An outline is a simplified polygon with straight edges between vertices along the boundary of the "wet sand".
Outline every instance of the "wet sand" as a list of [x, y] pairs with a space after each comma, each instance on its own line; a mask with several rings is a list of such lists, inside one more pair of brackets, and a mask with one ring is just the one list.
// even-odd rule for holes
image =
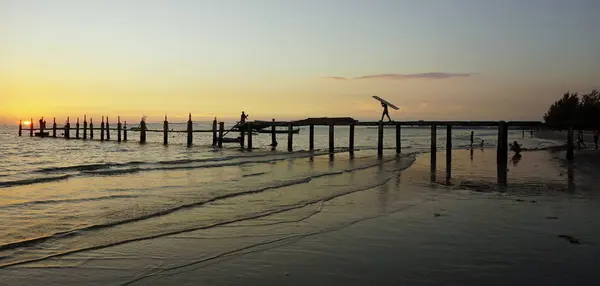
[[[5, 285], [84, 285], [342, 285], [564, 285], [596, 285], [600, 275], [594, 270], [600, 256], [600, 205], [595, 188], [599, 180], [593, 159], [581, 159], [573, 165], [565, 164], [562, 153], [545, 151], [525, 152], [519, 161], [509, 162], [508, 185], [504, 188], [496, 185], [495, 150], [454, 151], [450, 181], [446, 177], [444, 152], [438, 154], [438, 164], [432, 177], [429, 154], [419, 155], [414, 164], [383, 185], [308, 205], [303, 208], [224, 225], [84, 252], [0, 269], [0, 284]], [[579, 158], [598, 157], [597, 152], [577, 153]], [[221, 202], [221, 208], [230, 208], [233, 202]]]

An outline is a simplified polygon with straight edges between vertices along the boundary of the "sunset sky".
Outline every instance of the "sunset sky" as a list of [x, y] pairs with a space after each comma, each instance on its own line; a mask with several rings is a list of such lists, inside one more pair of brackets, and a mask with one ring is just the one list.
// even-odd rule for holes
[[393, 119], [540, 120], [548, 105], [567, 91], [587, 92], [600, 86], [600, 0], [433, 0], [429, 1], [377, 0], [220, 0], [168, 1], [0, 0], [0, 124], [31, 117], [62, 117], [117, 115], [134, 120], [145, 114], [153, 121], [160, 121], [165, 113], [176, 120], [191, 111], [195, 119], [234, 118], [243, 110], [251, 115], [250, 119], [292, 119], [310, 116], [349, 116], [361, 119], [377, 119], [381, 113], [380, 106], [370, 97], [377, 94], [402, 108], [391, 113]]

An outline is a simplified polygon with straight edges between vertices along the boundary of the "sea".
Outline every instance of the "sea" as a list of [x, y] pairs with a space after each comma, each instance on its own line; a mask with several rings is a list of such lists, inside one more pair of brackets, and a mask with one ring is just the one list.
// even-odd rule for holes
[[[431, 132], [429, 128], [402, 127], [401, 154], [395, 152], [395, 129], [384, 129], [384, 157], [376, 157], [377, 128], [357, 127], [355, 133], [356, 154], [348, 155], [349, 128], [335, 127], [335, 154], [328, 153], [328, 127], [315, 127], [315, 150], [309, 151], [307, 127], [294, 134], [292, 153], [287, 151], [287, 134], [277, 134], [278, 148], [271, 150], [271, 134], [254, 134], [252, 151], [240, 149], [239, 144], [227, 144], [221, 149], [213, 147], [211, 133], [194, 133], [193, 146], [186, 146], [186, 133], [170, 133], [168, 146], [163, 145], [163, 133], [148, 132], [147, 144], [139, 144], [139, 132], [128, 131], [128, 142], [116, 142], [116, 131], [111, 131], [111, 141], [100, 142], [98, 129], [93, 140], [83, 140], [58, 138], [29, 137], [28, 130], [19, 138], [16, 126], [1, 126], [0, 132], [0, 273], [6, 286], [39, 275], [30, 285], [67, 277], [54, 277], [57, 269], [77, 272], [69, 283], [91, 285], [168, 284], [174, 281], [149, 280], [192, 266], [217, 263], [235, 252], [252, 252], [249, 248], [278, 244], [285, 240], [325, 233], [377, 217], [383, 217], [448, 194], [447, 190], [437, 191], [425, 182], [408, 192], [398, 192], [391, 203], [366, 194], [386, 192], [391, 184], [398, 190], [409, 185], [398, 181], [401, 174], [410, 177], [428, 163]], [[493, 175], [497, 130], [493, 128], [453, 129], [452, 139], [458, 169], [487, 169]], [[521, 163], [524, 179], [519, 181], [528, 189], [529, 178], [538, 183], [563, 186], [568, 181], [552, 171], [535, 172], [545, 163], [531, 162]], [[536, 137], [527, 132], [511, 129], [508, 142], [516, 141], [533, 154], [565, 143]], [[463, 178], [453, 184], [455, 188], [480, 192], [473, 184], [478, 179], [463, 172]], [[437, 131], [437, 148], [442, 153], [446, 145], [446, 129], [440, 127]], [[465, 167], [468, 151], [483, 163]], [[230, 281], [218, 280], [208, 284], [236, 284], [249, 277]], [[211, 122], [194, 123], [194, 129], [210, 129]], [[442, 206], [434, 210], [441, 218], [450, 206]], [[148, 129], [162, 129], [162, 123], [148, 123]], [[179, 285], [198, 282], [187, 277]], [[186, 126], [173, 124], [171, 129], [184, 130]], [[476, 147], [471, 148], [470, 137], [472, 130]], [[283, 224], [295, 226], [282, 229], [273, 228]], [[327, 284], [336, 282], [335, 277], [329, 276]], [[343, 211], [336, 209], [335, 205], [344, 205]], [[253, 269], [253, 262], [247, 262], [248, 269]], [[555, 160], [554, 169], [562, 166]], [[251, 275], [257, 269], [243, 273]], [[290, 262], [294, 256], [287, 253]], [[289, 278], [290, 272], [281, 276]], [[442, 162], [437, 168], [443, 170]]]

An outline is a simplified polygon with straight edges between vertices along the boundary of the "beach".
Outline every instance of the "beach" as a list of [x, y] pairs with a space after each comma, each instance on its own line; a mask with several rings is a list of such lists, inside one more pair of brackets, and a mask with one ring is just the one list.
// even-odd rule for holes
[[[7, 182], [43, 179], [30, 184], [21, 183], [3, 187], [1, 207], [6, 231], [1, 238], [0, 285], [235, 285], [327, 285], [338, 284], [361, 285], [507, 285], [558, 285], [568, 283], [591, 285], [600, 277], [593, 268], [599, 256], [598, 199], [595, 189], [598, 183], [594, 149], [577, 152], [574, 164], [566, 163], [564, 152], [543, 148], [551, 141], [529, 137], [526, 147], [543, 150], [525, 151], [520, 159], [509, 157], [507, 186], [497, 185], [496, 150], [492, 148], [457, 149], [452, 152], [452, 169], [448, 178], [443, 152], [439, 152], [437, 165], [431, 169], [429, 152], [406, 149], [399, 157], [387, 150], [383, 158], [378, 159], [373, 150], [359, 150], [352, 159], [345, 151], [332, 157], [319, 151], [269, 152], [258, 150], [244, 153], [234, 150], [208, 156], [203, 146], [180, 158], [169, 154], [182, 146], [142, 146], [125, 144], [55, 140], [47, 140], [42, 144], [67, 144], [72, 148], [79, 148], [85, 144], [98, 144], [99, 148], [131, 149], [129, 156], [138, 159], [118, 162], [114, 159], [89, 162], [85, 165], [42, 167], [34, 176], [21, 170], [4, 176]], [[428, 144], [417, 134], [405, 140], [415, 146]], [[44, 176], [66, 176], [64, 179], [43, 181]], [[459, 146], [466, 135], [455, 134]], [[493, 135], [484, 139], [493, 146]], [[363, 139], [369, 146], [369, 130]]]

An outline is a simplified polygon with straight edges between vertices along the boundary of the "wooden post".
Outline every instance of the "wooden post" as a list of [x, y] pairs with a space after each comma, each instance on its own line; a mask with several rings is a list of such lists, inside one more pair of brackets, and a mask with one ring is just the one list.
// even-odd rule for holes
[[253, 146], [252, 137], [252, 123], [250, 122], [247, 123], [248, 127], [248, 140], [247, 147], [248, 151], [252, 151]]
[[289, 122], [288, 125], [288, 150], [289, 152], [293, 151], [293, 126], [291, 122]]
[[497, 177], [499, 185], [505, 186], [507, 182], [507, 178], [508, 144], [508, 126], [505, 121], [499, 121], [498, 132], [497, 155]]
[[163, 143], [164, 145], [168, 145], [168, 122], [167, 117], [165, 114], [163, 125]]
[[83, 139], [86, 140], [87, 140], [87, 127], [88, 129], [87, 116], [85, 115], [84, 114], [83, 130]]
[[66, 139], [70, 139], [70, 121], [68, 116], [67, 119], [67, 123], [66, 121], [64, 132], [64, 136]]
[[121, 136], [122, 129], [122, 125], [120, 121], [120, 116], [118, 116], [117, 131], [118, 132], [117, 137], [117, 142], [119, 142], [119, 144], [122, 140], [122, 134]]
[[90, 118], [90, 139], [91, 141], [94, 137], [94, 131], [93, 122], [93, 118]]
[[240, 135], [240, 148], [243, 149], [244, 149], [245, 139], [245, 132], [244, 127], [243, 125], [239, 125]]
[[109, 121], [107, 116], [106, 118], [106, 122], [105, 126], [106, 134], [106, 140], [109, 141], [110, 139], [110, 134]]
[[309, 150], [312, 151], [314, 150], [314, 125], [311, 124], [309, 127]]
[[219, 122], [219, 129], [218, 144], [218, 148], [222, 148], [223, 144], [224, 125], [224, 122]]
[[401, 125], [397, 124], [396, 125], [396, 152], [397, 154], [401, 154]]
[[273, 125], [271, 127], [271, 146], [274, 148], [276, 144], [276, 126], [274, 124], [275, 120], [274, 118], [272, 119]]
[[52, 137], [55, 138], [56, 138], [57, 125], [56, 124], [56, 118], [53, 119], [52, 132]]
[[141, 144], [145, 144], [146, 142], [146, 124], [143, 118], [140, 123], [140, 142]]
[[34, 122], [32, 117], [30, 120], [30, 137], [33, 137], [34, 129]]
[[431, 127], [431, 148], [430, 152], [431, 162], [432, 167], [435, 167], [436, 165], [437, 153], [437, 125], [433, 124]]
[[452, 126], [447, 124], [446, 129], [446, 166], [447, 176], [449, 176], [451, 170], [452, 154]]
[[187, 145], [189, 148], [192, 144], [193, 138], [193, 124], [191, 118], [191, 113], [189, 113], [189, 115], [187, 125]]
[[215, 117], [213, 121], [213, 141], [212, 146], [217, 146], [218, 142], [217, 131], [217, 118]]
[[104, 131], [104, 127], [105, 125], [104, 120], [104, 116], [102, 116], [101, 127], [100, 132], [101, 132], [100, 136], [101, 134], [101, 141], [104, 141], [105, 136]]
[[79, 117], [77, 117], [76, 124], [76, 139], [80, 139], [79, 130], [80, 125], [79, 122]]
[[334, 126], [335, 125], [331, 124], [329, 126], [329, 153], [332, 154], [334, 153]]
[[355, 129], [355, 125], [353, 124], [351, 124], [349, 128], [350, 128], [349, 133], [349, 153], [351, 156], [354, 155], [354, 149], [355, 149], [354, 145]]
[[571, 126], [569, 126], [567, 136], [567, 150], [566, 157], [568, 161], [572, 161], [574, 158], [574, 152], [573, 133], [573, 127]]
[[377, 153], [378, 157], [382, 157], [383, 155], [383, 123], [381, 120], [378, 124], [378, 138]]
[[22, 128], [23, 130], [22, 125], [22, 120], [20, 120], [19, 125], [18, 136], [21, 137], [22, 135]]
[[123, 133], [123, 141], [126, 142], [127, 140], [127, 123], [125, 120], [124, 124]]

